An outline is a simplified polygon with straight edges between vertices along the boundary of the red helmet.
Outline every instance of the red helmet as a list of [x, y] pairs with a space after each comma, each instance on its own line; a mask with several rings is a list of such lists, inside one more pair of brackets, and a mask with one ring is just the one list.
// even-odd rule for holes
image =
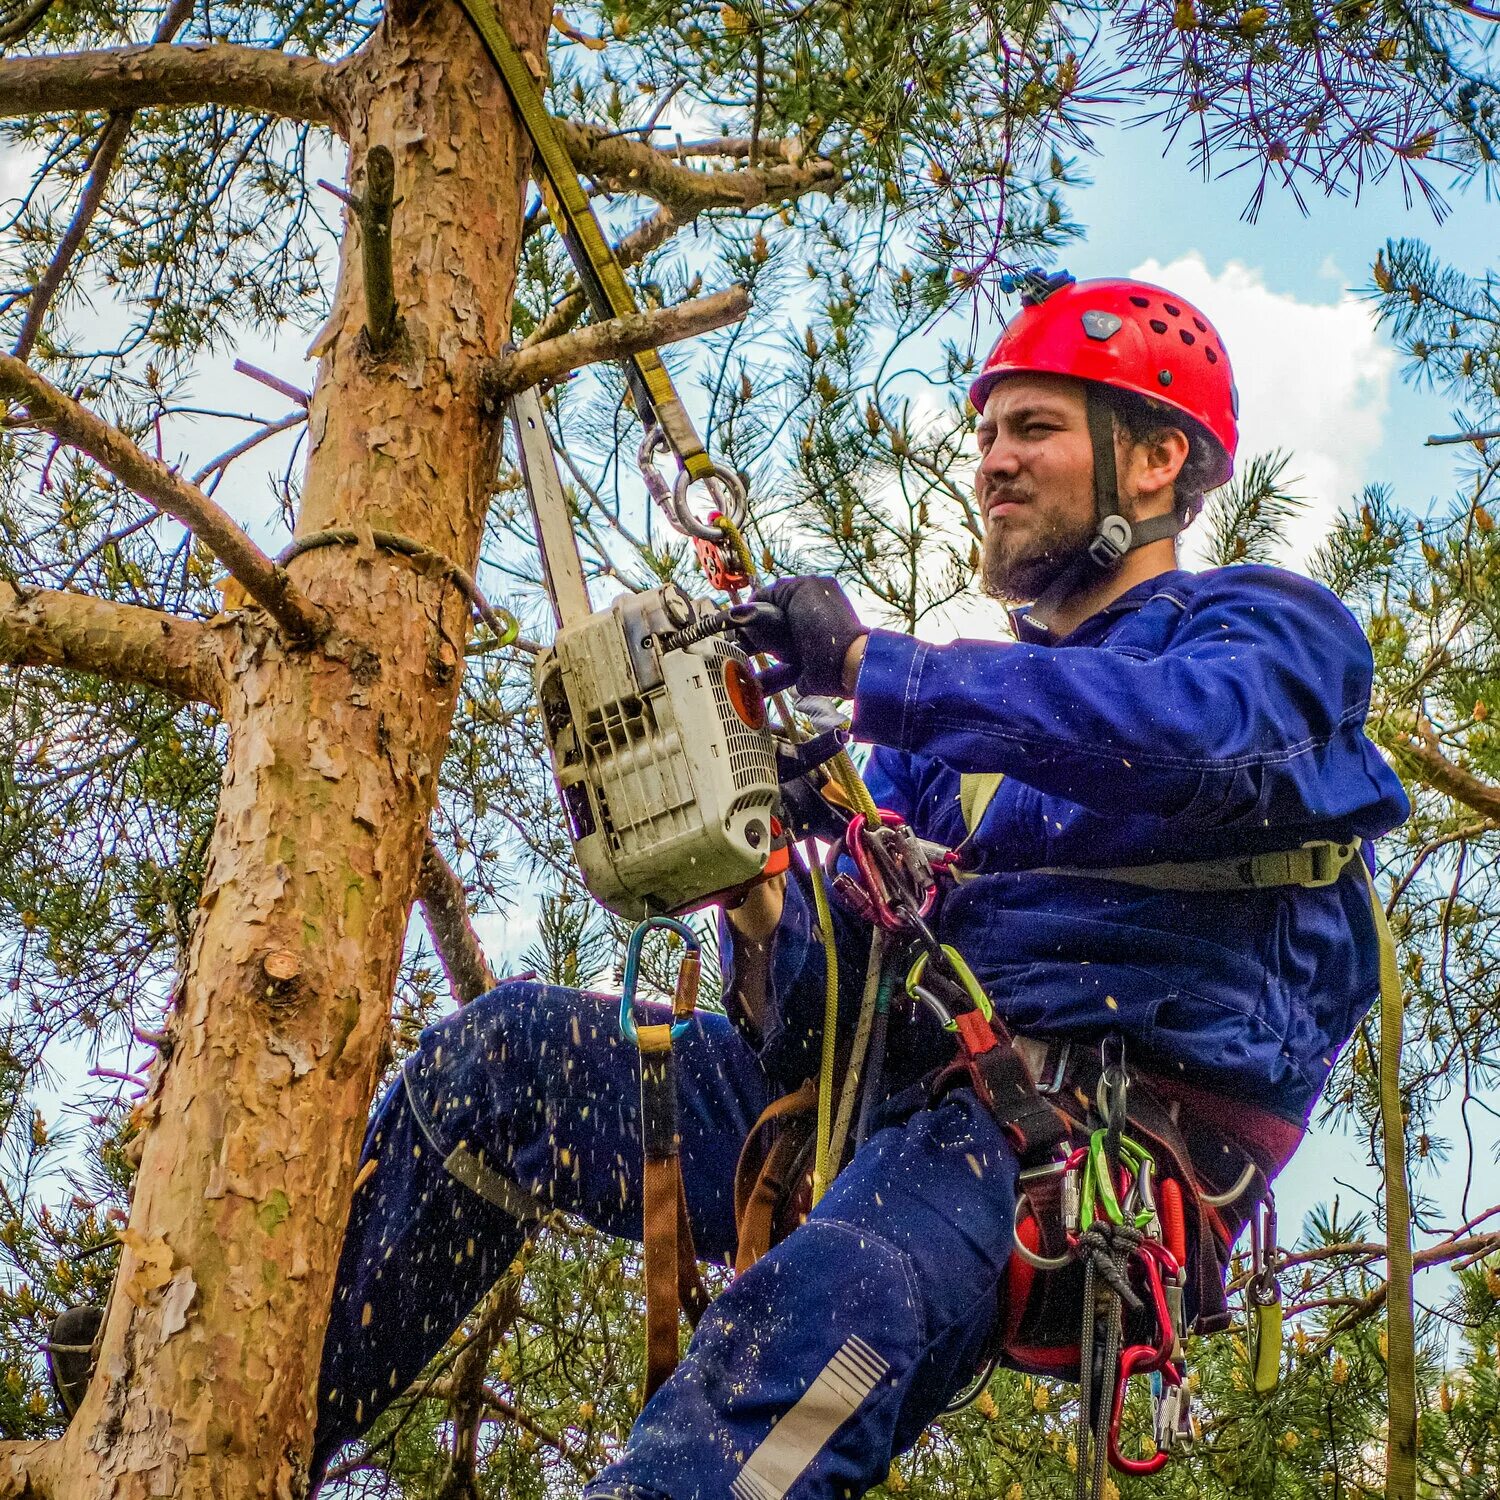
[[1171, 407], [1196, 420], [1217, 441], [1224, 461], [1210, 488], [1231, 478], [1237, 442], [1238, 399], [1224, 342], [1204, 316], [1181, 297], [1148, 283], [1119, 279], [1074, 282], [1063, 273], [1047, 278], [1037, 274], [1026, 278], [1022, 309], [1002, 334], [969, 391], [971, 403], [981, 412], [997, 381], [1011, 373], [1053, 373], [1101, 383]]

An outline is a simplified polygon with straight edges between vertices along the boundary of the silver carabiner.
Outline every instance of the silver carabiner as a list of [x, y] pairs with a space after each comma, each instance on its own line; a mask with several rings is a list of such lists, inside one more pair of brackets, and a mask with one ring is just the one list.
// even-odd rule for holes
[[1027, 1247], [1020, 1238], [1019, 1229], [1024, 1213], [1029, 1211], [1029, 1200], [1024, 1192], [1017, 1197], [1013, 1219], [1013, 1249], [1026, 1264], [1039, 1271], [1055, 1271], [1066, 1267], [1074, 1257], [1070, 1253], [1056, 1258], [1043, 1256]]
[[[736, 528], [742, 527], [746, 518], [748, 502], [744, 487], [735, 471], [715, 462], [711, 474], [702, 481], [708, 485], [718, 508]], [[670, 508], [677, 529], [684, 534], [708, 542], [719, 544], [727, 539], [722, 528], [697, 520], [687, 505], [688, 492], [696, 481], [685, 468], [678, 473], [671, 497]]]

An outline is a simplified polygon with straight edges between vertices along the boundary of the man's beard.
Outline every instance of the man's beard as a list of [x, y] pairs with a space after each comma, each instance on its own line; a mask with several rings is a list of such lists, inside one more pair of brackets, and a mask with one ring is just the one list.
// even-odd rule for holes
[[983, 541], [981, 580], [984, 593], [1011, 606], [1035, 601], [1088, 546], [1094, 535], [1093, 521], [1072, 524], [1055, 516], [1046, 519], [1041, 526], [1026, 526], [1023, 531], [992, 521], [988, 524]]

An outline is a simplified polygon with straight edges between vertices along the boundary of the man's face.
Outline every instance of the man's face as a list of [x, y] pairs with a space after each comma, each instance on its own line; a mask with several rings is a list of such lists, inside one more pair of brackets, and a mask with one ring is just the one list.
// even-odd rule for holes
[[1007, 603], [1032, 602], [1092, 538], [1095, 527], [1093, 463], [1082, 385], [1060, 376], [1018, 375], [1002, 379], [987, 399], [976, 433], [980, 460], [976, 476], [976, 494], [983, 521], [982, 583], [987, 593]]

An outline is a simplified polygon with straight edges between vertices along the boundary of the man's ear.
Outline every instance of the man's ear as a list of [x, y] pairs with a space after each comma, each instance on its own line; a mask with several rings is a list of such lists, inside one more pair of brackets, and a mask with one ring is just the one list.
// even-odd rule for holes
[[1182, 429], [1163, 426], [1140, 440], [1128, 443], [1121, 469], [1121, 495], [1135, 503], [1138, 515], [1164, 513], [1173, 504], [1175, 483], [1189, 456], [1189, 439]]

